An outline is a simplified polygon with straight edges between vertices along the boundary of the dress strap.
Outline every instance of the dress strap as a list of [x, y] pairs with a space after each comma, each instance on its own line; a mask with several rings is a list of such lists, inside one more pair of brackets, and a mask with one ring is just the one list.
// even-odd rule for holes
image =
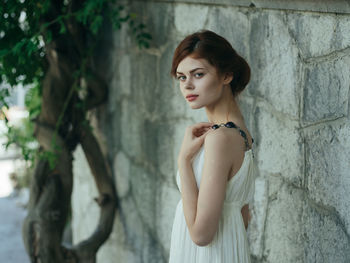
[[[224, 126], [228, 128], [234, 128], [238, 129], [238, 130], [240, 134], [244, 139], [246, 148], [246, 151], [250, 149], [250, 148], [247, 137], [246, 133], [238, 126], [234, 123], [231, 121], [230, 121], [225, 124], [223, 123], [219, 125], [216, 124], [211, 127], [214, 129], [216, 129], [222, 126]], [[254, 140], [252, 137], [252, 145], [253, 147]]]
[[[238, 129], [241, 136], [243, 137], [245, 142], [246, 150], [249, 150], [250, 148], [247, 136], [245, 132], [237, 126], [237, 130]], [[252, 141], [253, 143], [253, 140]]]

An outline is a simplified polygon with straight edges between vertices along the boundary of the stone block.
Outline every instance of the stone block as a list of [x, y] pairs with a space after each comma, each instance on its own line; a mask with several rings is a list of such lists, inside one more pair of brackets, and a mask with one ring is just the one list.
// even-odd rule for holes
[[173, 131], [174, 123], [165, 119], [157, 121], [151, 121], [147, 120], [143, 120], [142, 132], [142, 136], [140, 138], [141, 148], [142, 152], [140, 152], [139, 157], [139, 161], [143, 162], [144, 168], [155, 174], [160, 177], [167, 182], [172, 182], [172, 176], [168, 173], [174, 169], [173, 155]]
[[296, 185], [301, 186], [303, 182], [303, 171], [304, 167], [303, 148], [303, 141], [299, 131], [299, 122], [286, 119], [280, 119], [278, 114], [271, 112], [262, 105], [258, 105], [255, 112], [254, 117], [256, 127], [255, 129], [257, 133], [256, 138], [256, 154], [258, 166], [260, 171], [276, 174], [280, 174], [283, 178]]
[[123, 23], [122, 23], [121, 27], [119, 30], [115, 30], [113, 36], [113, 42], [115, 50], [122, 51], [127, 51], [127, 50], [135, 45], [136, 46], [134, 41], [131, 37], [130, 30], [131, 30], [128, 25], [129, 24]]
[[264, 177], [258, 176], [255, 182], [255, 189], [253, 206], [251, 209], [251, 214], [252, 218], [248, 226], [247, 233], [250, 246], [251, 254], [255, 257], [261, 259], [263, 251], [264, 237], [266, 217], [267, 208], [268, 204], [268, 182]]
[[209, 8], [208, 6], [200, 5], [180, 4], [175, 5], [175, 27], [178, 32], [183, 36], [187, 35], [204, 28], [205, 26]]
[[275, 179], [269, 183], [269, 186], [274, 183], [281, 184], [281, 186], [274, 198], [269, 201], [266, 217], [264, 240], [264, 249], [263, 254], [264, 262], [302, 263], [304, 262], [304, 239], [301, 231], [302, 227], [301, 217], [302, 213], [302, 209], [305, 197], [304, 196], [303, 190], [295, 188], [287, 183], [279, 183], [284, 180], [281, 177], [279, 181]]
[[[172, 182], [173, 175], [171, 172], [177, 164], [173, 162], [174, 158], [173, 154], [174, 142], [174, 129], [175, 123], [168, 121], [164, 121], [159, 123], [154, 129], [158, 130], [153, 132], [157, 135], [157, 145], [156, 143], [157, 150], [154, 145], [153, 147], [155, 151], [154, 156], [157, 160], [156, 159], [156, 163], [160, 173], [164, 179], [168, 182]], [[152, 145], [148, 144], [148, 147], [151, 147], [152, 152]]]
[[303, 102], [303, 115], [302, 119], [304, 123], [309, 123], [318, 122], [323, 120], [334, 119], [341, 117], [346, 116], [348, 112], [348, 108], [350, 80], [350, 56], [342, 57], [332, 60], [309, 65], [305, 71], [305, 78]]
[[344, 263], [349, 262], [350, 256], [350, 240], [349, 233], [343, 228], [342, 224], [332, 210], [328, 210], [316, 205], [309, 205], [304, 207], [302, 222], [302, 227], [305, 238], [304, 249], [305, 257], [304, 262], [314, 263], [325, 262]]
[[142, 132], [139, 133], [143, 135], [141, 136], [140, 137], [141, 148], [142, 152], [140, 154], [140, 162], [141, 160], [144, 164], [143, 165], [147, 170], [146, 165], [150, 165], [153, 167], [157, 167], [158, 163], [158, 159], [159, 141], [159, 136], [160, 132], [159, 131], [160, 127], [164, 127], [165, 125], [165, 130], [168, 131], [170, 130], [166, 128], [166, 124], [159, 122], [154, 122], [150, 120], [140, 118], [139, 122], [142, 122]]
[[250, 52], [251, 82], [248, 90], [251, 95], [261, 97], [273, 106], [276, 110], [288, 115], [295, 119], [299, 119], [300, 83], [300, 79], [301, 65], [298, 56], [298, 51], [288, 31], [288, 27], [285, 23], [283, 13], [275, 12], [259, 12], [251, 15], [251, 29], [249, 39]]
[[348, 233], [350, 233], [350, 198], [349, 194], [350, 184], [350, 175], [349, 177], [350, 165], [349, 159], [350, 153], [350, 124], [345, 122], [334, 126], [327, 125], [310, 131], [306, 134], [306, 166], [307, 186], [310, 198], [316, 202], [332, 207], [339, 213], [339, 217], [346, 228]]
[[104, 244], [102, 245], [97, 254], [97, 262], [102, 263], [113, 262], [114, 259], [118, 259], [118, 261], [125, 262], [141, 262], [140, 257], [135, 251], [134, 248], [128, 245], [127, 244], [123, 222], [120, 211], [118, 211], [115, 216], [114, 225], [113, 230], [111, 234]]
[[119, 219], [123, 226], [123, 228], [118, 230], [123, 230], [121, 233], [123, 239], [119, 240], [123, 242], [123, 246], [119, 244], [119, 247], [126, 247], [140, 257], [143, 247], [143, 237], [147, 232], [147, 228], [143, 221], [143, 219], [140, 215], [137, 205], [135, 201], [135, 196], [129, 195], [121, 201], [121, 208], [120, 212]]
[[[158, 91], [159, 87], [157, 86], [158, 70], [158, 56], [148, 54], [143, 51], [139, 51], [130, 54], [130, 58], [132, 62], [131, 69], [133, 73], [131, 76], [131, 86], [132, 92], [130, 95], [129, 103], [136, 109], [139, 116], [142, 112], [144, 116], [151, 116], [158, 113], [155, 110], [156, 100], [157, 102]], [[142, 61], [142, 63], [138, 62]]]
[[181, 195], [178, 189], [171, 185], [164, 183], [160, 183], [156, 182], [159, 186], [160, 190], [157, 196], [157, 211], [156, 220], [155, 224], [158, 226], [156, 230], [159, 242], [162, 244], [166, 253], [170, 252], [170, 247], [171, 233], [173, 225], [175, 213], [176, 206], [180, 199], [181, 199]]
[[[152, 35], [152, 39], [148, 41], [152, 48], [157, 48], [162, 45], [166, 44], [172, 34], [171, 32], [174, 30], [174, 6], [167, 3], [154, 3], [150, 5], [149, 3], [142, 3], [142, 1], [138, 1], [136, 2], [131, 2], [128, 6], [128, 12], [134, 13], [136, 17], [134, 21], [136, 24], [143, 23], [145, 27], [144, 31], [149, 33]], [[116, 49], [123, 50], [138, 49], [138, 44], [136, 38], [133, 34], [132, 29], [128, 23], [122, 23], [121, 29], [116, 31], [114, 35], [114, 45]]]
[[150, 233], [147, 235], [146, 233], [143, 237], [143, 248], [141, 256], [141, 262], [165, 262], [169, 259], [167, 258], [166, 258], [164, 249], [161, 243], [157, 240], [155, 235], [153, 234], [155, 233]]
[[126, 196], [129, 192], [130, 188], [130, 184], [129, 179], [131, 175], [130, 172], [130, 162], [129, 160], [121, 150], [115, 157], [114, 160], [113, 167], [114, 165], [114, 170], [115, 182], [117, 193], [119, 198], [122, 198]]
[[[98, 192], [95, 183], [85, 156], [81, 146], [79, 144], [73, 155], [74, 160], [73, 163], [73, 175], [72, 208], [72, 226], [73, 244], [76, 244], [85, 239], [89, 237], [94, 231], [99, 218], [99, 214], [100, 210], [98, 205], [93, 199], [98, 196]], [[80, 198], [83, 196], [85, 198]]]
[[127, 101], [121, 101], [121, 113], [119, 126], [120, 126], [120, 138], [122, 150], [129, 156], [136, 157], [140, 156], [142, 152], [141, 139], [139, 135], [142, 131], [143, 122], [139, 117], [140, 112], [136, 108], [134, 104]]
[[157, 103], [156, 107], [158, 112], [162, 114], [161, 117], [162, 120], [167, 119], [178, 118], [184, 111], [185, 104], [180, 91], [179, 86], [179, 82], [174, 78], [170, 74], [172, 63], [174, 53], [177, 46], [181, 40], [173, 41], [174, 43], [169, 44], [162, 53], [159, 60], [159, 82], [158, 80], [159, 91], [158, 100], [163, 103]]
[[275, 199], [282, 186], [282, 185], [284, 182], [282, 179], [281, 174], [277, 173], [278, 174], [269, 174], [263, 173], [265, 178], [268, 178], [269, 187], [268, 188], [268, 198], [271, 200]]
[[211, 30], [227, 39], [233, 47], [240, 55], [248, 60], [249, 38], [250, 25], [247, 13], [244, 13], [239, 9], [232, 7], [217, 7], [209, 9], [208, 22], [204, 28]]
[[[296, 0], [289, 2], [282, 0], [255, 0], [251, 1], [241, 0], [172, 0], [172, 3], [176, 4], [179, 3], [186, 3], [206, 5], [219, 5], [240, 7], [244, 7], [249, 8], [253, 12], [257, 10], [261, 10], [265, 11], [271, 9], [276, 9], [280, 11], [288, 12], [289, 10], [300, 11], [304, 13], [309, 12], [343, 14], [350, 14], [350, 8], [347, 0], [326, 0], [314, 2], [315, 1]], [[169, 0], [157, 0], [157, 2], [169, 2]], [[144, 1], [149, 1], [147, 0], [141, 0]]]
[[135, 204], [135, 211], [141, 219], [142, 223], [146, 228], [151, 230], [155, 232], [157, 226], [154, 224], [155, 220], [156, 210], [156, 197], [159, 190], [156, 186], [157, 175], [150, 173], [143, 167], [131, 164], [130, 171], [131, 195], [133, 200]]
[[300, 51], [303, 58], [307, 58], [323, 56], [350, 46], [349, 32], [350, 24], [350, 20], [349, 16], [335, 16], [331, 14], [311, 13], [307, 14], [303, 13], [288, 13], [287, 16], [288, 25], [292, 36]]
[[97, 263], [112, 263], [117, 260], [121, 262], [125, 262], [140, 263], [142, 262], [139, 255], [134, 251], [130, 250], [126, 247], [124, 247], [121, 245], [116, 246], [115, 244], [111, 244], [107, 241], [109, 245], [105, 244], [101, 247], [97, 253]]
[[[158, 97], [158, 88], [157, 84], [158, 72], [157, 67], [158, 63], [158, 59], [155, 55], [150, 55], [140, 51], [129, 55], [131, 61], [142, 61], [145, 63], [132, 63], [129, 69], [133, 72], [128, 79], [128, 70], [126, 70], [126, 75], [122, 76], [130, 81], [129, 88], [121, 88], [121, 92], [118, 97], [127, 98], [127, 99], [117, 101], [119, 102], [118, 110], [120, 115], [120, 122], [121, 144], [125, 153], [134, 157], [142, 157], [141, 137], [139, 136], [142, 132], [144, 128], [144, 119], [156, 118], [159, 113], [154, 102]], [[130, 59], [124, 58], [127, 62]], [[155, 65], [153, 67], [149, 65]]]
[[246, 90], [242, 92], [237, 99], [237, 101], [245, 121], [245, 125], [246, 125], [251, 134], [255, 141], [255, 134], [257, 134], [255, 130], [253, 125], [255, 108], [255, 99], [251, 97], [247, 96], [245, 96], [246, 92]]
[[114, 74], [111, 85], [112, 89], [115, 90], [114, 96], [113, 97], [120, 100], [123, 97], [127, 97], [131, 95], [131, 80], [133, 76], [132, 71], [131, 59], [129, 55], [128, 54], [124, 54], [118, 57], [117, 71], [116, 74]]
[[340, 47], [339, 49], [346, 48], [350, 46], [350, 20], [349, 16], [342, 16], [341, 18], [340, 16], [339, 23], [337, 28], [338, 32], [338, 38], [341, 42]]
[[167, 43], [172, 35], [174, 30], [174, 22], [175, 16], [174, 5], [166, 3], [157, 3], [149, 4], [138, 1], [132, 4], [132, 9], [140, 18], [146, 26], [146, 30], [152, 35], [152, 40], [150, 41], [151, 47], [155, 47], [157, 48]]

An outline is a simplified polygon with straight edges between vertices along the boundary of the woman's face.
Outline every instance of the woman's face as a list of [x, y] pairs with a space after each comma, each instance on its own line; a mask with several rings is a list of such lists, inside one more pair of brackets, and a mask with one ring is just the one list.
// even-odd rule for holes
[[222, 96], [223, 92], [223, 88], [224, 84], [227, 84], [227, 80], [225, 81], [223, 77], [219, 76], [219, 75], [215, 67], [210, 64], [206, 59], [198, 59], [188, 56], [179, 63], [177, 69], [176, 74], [182, 94], [189, 104], [192, 109], [198, 109], [202, 107], [213, 105], [219, 101]]

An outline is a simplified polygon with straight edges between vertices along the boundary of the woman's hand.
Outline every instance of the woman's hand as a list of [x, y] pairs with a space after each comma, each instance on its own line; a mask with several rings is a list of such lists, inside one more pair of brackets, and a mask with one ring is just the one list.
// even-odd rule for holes
[[205, 122], [201, 122], [190, 126], [186, 128], [184, 137], [178, 158], [178, 164], [180, 165], [181, 162], [186, 161], [191, 161], [194, 156], [198, 151], [202, 145], [204, 141], [205, 136], [207, 135], [210, 130], [213, 123]]

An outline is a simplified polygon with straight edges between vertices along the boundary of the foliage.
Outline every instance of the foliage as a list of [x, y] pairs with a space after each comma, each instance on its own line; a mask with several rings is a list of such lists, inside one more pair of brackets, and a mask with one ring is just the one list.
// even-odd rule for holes
[[[35, 140], [33, 133], [33, 119], [40, 114], [40, 104], [42, 92], [42, 81], [48, 66], [45, 50], [45, 46], [52, 42], [52, 28], [59, 28], [59, 34], [68, 34], [67, 24], [73, 20], [84, 28], [91, 43], [90, 48], [86, 49], [80, 69], [73, 73], [76, 79], [74, 87], [72, 87], [70, 95], [76, 90], [81, 89], [80, 82], [81, 78], [87, 77], [86, 62], [91, 55], [96, 44], [101, 27], [105, 19], [112, 23], [115, 29], [120, 29], [123, 23], [128, 23], [132, 35], [141, 49], [149, 47], [149, 42], [152, 38], [150, 34], [146, 32], [145, 24], [138, 22], [136, 13], [129, 13], [126, 6], [115, 1], [105, 0], [86, 0], [81, 7], [74, 9], [70, 8], [73, 0], [63, 0], [62, 2], [47, 0], [3, 0], [0, 11], [0, 109], [4, 110], [9, 107], [5, 99], [11, 95], [12, 88], [18, 84], [27, 85], [32, 85], [26, 99], [26, 105], [29, 111], [29, 118], [23, 122], [23, 127], [19, 129], [8, 125], [7, 147], [11, 144], [15, 143], [22, 149], [22, 153], [25, 159], [33, 161], [34, 155], [30, 146]], [[48, 159], [53, 167], [55, 160], [55, 153], [46, 151], [42, 156]], [[44, 18], [49, 16], [53, 6], [57, 12], [57, 16], [48, 23]], [[71, 97], [69, 95], [60, 115], [63, 116]], [[56, 132], [61, 124], [61, 119], [57, 122]], [[53, 148], [57, 147], [53, 138]], [[1, 82], [9, 85], [2, 87]], [[81, 108], [82, 105], [75, 105]]]
[[5, 145], [6, 150], [10, 145], [14, 144], [20, 148], [23, 156], [24, 160], [29, 161], [33, 161], [35, 156], [35, 152], [37, 148], [37, 143], [34, 137], [32, 136], [28, 136], [29, 134], [33, 134], [33, 126], [31, 122], [30, 122], [28, 118], [23, 118], [21, 122], [21, 125], [17, 126], [8, 126], [8, 131], [5, 135], [7, 139], [7, 143]]
[[30, 164], [33, 165], [38, 144], [34, 136], [33, 135], [34, 131], [34, 127], [33, 123], [30, 118], [34, 118], [38, 116], [40, 112], [41, 104], [41, 99], [39, 90], [40, 86], [38, 83], [36, 83], [30, 87], [26, 94], [25, 101], [25, 105], [30, 117], [21, 119], [21, 125], [12, 125], [8, 124], [7, 127], [8, 131], [4, 135], [7, 139], [5, 146], [6, 150], [12, 143], [21, 149], [22, 155], [25, 161], [29, 161]]

